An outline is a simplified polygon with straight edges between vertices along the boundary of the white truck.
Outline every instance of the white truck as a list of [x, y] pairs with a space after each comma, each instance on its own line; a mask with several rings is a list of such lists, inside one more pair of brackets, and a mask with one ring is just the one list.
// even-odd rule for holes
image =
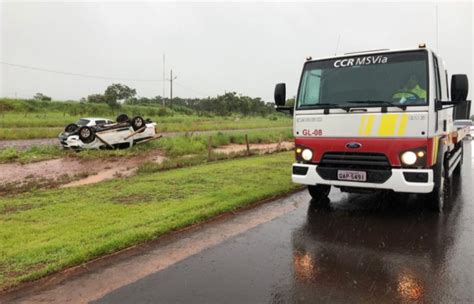
[[402, 50], [380, 50], [354, 53], [319, 59], [308, 58], [304, 65], [294, 106], [285, 106], [287, 88], [283, 82], [275, 86], [275, 100], [277, 111], [291, 113], [294, 117], [293, 125], [296, 161], [293, 165], [292, 182], [308, 185], [309, 192], [313, 198], [312, 203], [316, 203], [329, 194], [331, 186], [339, 187], [342, 191], [355, 192], [382, 190], [421, 194], [426, 196], [427, 202], [438, 210], [443, 210], [447, 181], [452, 175], [460, 171], [463, 157], [463, 137], [470, 131], [465, 127], [457, 127], [452, 123], [456, 119], [465, 119], [469, 117], [470, 103], [467, 99], [468, 89], [468, 80], [465, 74], [452, 75], [449, 89], [448, 73], [442, 60], [431, 50], [420, 44], [419, 48]]

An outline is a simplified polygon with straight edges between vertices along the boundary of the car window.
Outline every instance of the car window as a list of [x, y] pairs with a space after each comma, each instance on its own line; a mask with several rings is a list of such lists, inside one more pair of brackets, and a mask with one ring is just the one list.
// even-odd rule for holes
[[86, 126], [89, 122], [89, 120], [85, 119], [79, 119], [75, 124], [79, 126]]
[[99, 125], [104, 125], [105, 124], [105, 120], [97, 120], [96, 123], [96, 125], [101, 126]]

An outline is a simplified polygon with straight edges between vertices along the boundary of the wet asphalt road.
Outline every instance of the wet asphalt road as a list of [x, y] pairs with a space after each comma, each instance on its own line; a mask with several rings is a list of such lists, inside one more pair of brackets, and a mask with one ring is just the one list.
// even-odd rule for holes
[[450, 192], [450, 201], [441, 215], [426, 208], [421, 200], [414, 196], [401, 195], [392, 197], [371, 194], [367, 195], [345, 194], [333, 189], [330, 195], [330, 207], [308, 208], [309, 195], [296, 194], [292, 197], [304, 201], [291, 211], [239, 234], [176, 263], [164, 269], [110, 292], [94, 302], [99, 303], [337, 303], [397, 303], [401, 302], [454, 303], [474, 303], [474, 167], [471, 142], [466, 142], [462, 176], [453, 180]]

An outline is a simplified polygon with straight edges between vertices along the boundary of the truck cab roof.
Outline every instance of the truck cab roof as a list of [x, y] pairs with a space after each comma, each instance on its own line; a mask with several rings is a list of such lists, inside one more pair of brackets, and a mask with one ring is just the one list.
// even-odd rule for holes
[[359, 51], [346, 53], [339, 55], [330, 56], [317, 58], [312, 58], [311, 56], [307, 58], [307, 62], [318, 61], [323, 60], [327, 60], [339, 58], [351, 57], [363, 55], [379, 54], [394, 53], [425, 50], [430, 53], [435, 53], [434, 51], [429, 48], [425, 47], [419, 47], [417, 48], [393, 49], [380, 49], [363, 51]]

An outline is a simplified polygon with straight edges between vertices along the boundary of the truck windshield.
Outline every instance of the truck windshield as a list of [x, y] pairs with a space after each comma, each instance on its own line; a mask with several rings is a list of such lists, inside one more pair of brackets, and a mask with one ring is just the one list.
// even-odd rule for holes
[[297, 109], [324, 108], [347, 106], [385, 106], [389, 105], [400, 106], [426, 105], [428, 99], [427, 74], [427, 51], [413, 51], [407, 52], [363, 55], [310, 62], [305, 65], [298, 95]]

